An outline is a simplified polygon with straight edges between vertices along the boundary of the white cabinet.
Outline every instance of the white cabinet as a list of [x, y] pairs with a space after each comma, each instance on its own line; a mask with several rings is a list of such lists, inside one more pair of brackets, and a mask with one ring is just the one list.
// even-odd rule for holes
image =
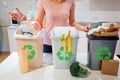
[[10, 49], [10, 53], [16, 52], [17, 51], [17, 47], [15, 37], [14, 36], [15, 32], [19, 26], [20, 25], [12, 25], [7, 28], [8, 32], [9, 45]]

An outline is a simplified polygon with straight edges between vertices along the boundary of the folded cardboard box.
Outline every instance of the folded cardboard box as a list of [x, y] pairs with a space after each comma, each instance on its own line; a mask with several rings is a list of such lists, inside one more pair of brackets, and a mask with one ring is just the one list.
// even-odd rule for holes
[[118, 74], [119, 61], [117, 60], [102, 60], [102, 62], [101, 73], [104, 74], [117, 76]]

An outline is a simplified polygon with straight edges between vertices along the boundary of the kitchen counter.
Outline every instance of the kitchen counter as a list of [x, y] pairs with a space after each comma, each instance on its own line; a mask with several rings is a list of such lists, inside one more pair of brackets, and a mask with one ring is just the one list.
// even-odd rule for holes
[[100, 71], [90, 70], [88, 71], [90, 72], [88, 76], [86, 77], [78, 78], [71, 76], [71, 73], [70, 75], [69, 69], [56, 69], [55, 70], [54, 65], [50, 64], [49, 65], [45, 65], [42, 67], [31, 71], [26, 73], [20, 73], [18, 65], [18, 56], [16, 52], [13, 53], [0, 64], [0, 80], [120, 80], [120, 76], [102, 75]]

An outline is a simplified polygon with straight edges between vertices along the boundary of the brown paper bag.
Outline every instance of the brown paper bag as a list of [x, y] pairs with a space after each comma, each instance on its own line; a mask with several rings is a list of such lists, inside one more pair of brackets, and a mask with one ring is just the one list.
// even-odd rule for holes
[[28, 71], [29, 67], [28, 66], [28, 61], [27, 57], [28, 55], [28, 51], [24, 50], [24, 48], [23, 47], [19, 47], [19, 62], [20, 72], [24, 73]]
[[102, 63], [101, 72], [103, 74], [113, 75], [117, 76], [118, 74], [119, 61], [117, 60], [102, 60]]

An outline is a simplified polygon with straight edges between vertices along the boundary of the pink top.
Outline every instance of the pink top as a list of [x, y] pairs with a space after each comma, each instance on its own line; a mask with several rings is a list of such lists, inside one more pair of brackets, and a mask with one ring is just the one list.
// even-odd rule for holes
[[70, 10], [73, 9], [74, 5], [75, 7], [75, 1], [73, 0], [66, 0], [65, 2], [58, 4], [59, 3], [55, 3], [49, 0], [38, 0], [38, 7], [45, 11], [46, 23], [44, 24], [46, 24], [45, 28], [44, 43], [44, 44], [51, 45], [51, 41], [50, 36], [51, 30], [56, 26], [68, 26], [69, 24], [69, 20]]

